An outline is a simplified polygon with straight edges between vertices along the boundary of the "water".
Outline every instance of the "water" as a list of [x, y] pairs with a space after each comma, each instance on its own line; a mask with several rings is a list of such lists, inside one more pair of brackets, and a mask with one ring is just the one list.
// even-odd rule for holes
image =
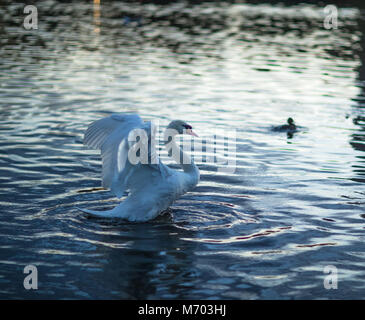
[[[205, 3], [194, 6], [181, 2], [166, 5], [114, 2], [90, 3], [83, 2], [61, 3], [50, 0], [38, 2], [38, 30], [25, 30], [22, 26], [24, 15], [22, 5], [11, 3], [0, 7], [1, 33], [0, 62], [0, 214], [0, 297], [39, 299], [337, 299], [363, 298], [365, 291], [364, 203], [365, 161], [364, 83], [362, 63], [363, 22], [359, 8], [339, 8], [338, 30], [328, 30], [323, 27], [323, 8], [315, 5], [294, 5]], [[192, 124], [196, 132], [204, 139], [217, 129], [237, 131], [236, 171], [231, 174], [217, 173], [217, 165], [199, 162], [201, 181], [197, 188], [176, 201], [167, 213], [148, 223], [133, 223], [88, 218], [75, 208], [111, 208], [119, 202], [109, 191], [99, 189], [101, 162], [97, 152], [89, 150], [82, 145], [83, 133], [90, 122], [109, 114], [123, 111], [137, 111], [144, 119], [157, 120], [164, 126], [172, 119], [183, 119]], [[38, 267], [38, 290], [25, 290], [23, 269], [28, 263]], [[284, 133], [271, 131], [272, 126], [283, 124], [290, 115], [303, 129], [291, 138]], [[338, 289], [324, 289], [324, 267], [334, 265], [338, 272]]]

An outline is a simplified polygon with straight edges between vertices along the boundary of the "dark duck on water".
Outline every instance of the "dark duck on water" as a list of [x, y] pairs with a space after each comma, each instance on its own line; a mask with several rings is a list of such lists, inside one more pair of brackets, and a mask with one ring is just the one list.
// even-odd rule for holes
[[289, 117], [287, 120], [287, 124], [282, 125], [273, 127], [272, 130], [272, 131], [279, 132], [286, 132], [289, 138], [290, 138], [294, 135], [292, 134], [298, 131], [298, 127], [297, 126], [294, 122], [293, 118]]

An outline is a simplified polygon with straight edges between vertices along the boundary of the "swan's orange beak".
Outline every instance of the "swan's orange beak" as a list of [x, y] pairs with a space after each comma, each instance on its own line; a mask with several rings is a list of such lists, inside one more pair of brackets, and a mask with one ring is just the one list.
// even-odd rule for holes
[[197, 137], [199, 136], [191, 130], [193, 129], [187, 129], [186, 132], [186, 134]]

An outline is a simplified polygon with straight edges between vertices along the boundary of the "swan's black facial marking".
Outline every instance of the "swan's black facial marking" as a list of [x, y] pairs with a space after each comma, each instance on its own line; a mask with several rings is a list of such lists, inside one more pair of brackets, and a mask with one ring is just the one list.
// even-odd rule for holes
[[185, 125], [184, 123], [183, 127], [186, 129], [192, 129], [192, 126], [191, 126], [187, 124]]

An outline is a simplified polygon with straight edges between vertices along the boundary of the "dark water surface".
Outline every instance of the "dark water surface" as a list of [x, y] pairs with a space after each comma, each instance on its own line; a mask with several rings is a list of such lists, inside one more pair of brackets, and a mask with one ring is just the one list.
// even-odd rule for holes
[[[37, 2], [39, 30], [25, 30], [22, 26], [24, 5], [9, 3], [0, 7], [0, 270], [0, 298], [144, 299], [300, 299], [363, 298], [365, 293], [365, 211], [365, 113], [364, 82], [362, 78], [361, 45], [363, 38], [361, 11], [356, 8], [339, 8], [338, 30], [328, 30], [323, 27], [323, 7], [308, 5], [293, 6], [210, 3], [192, 6], [181, 2], [165, 5], [113, 2], [95, 4], [83, 2], [61, 3], [52, 0]], [[151, 222], [142, 224], [88, 218], [75, 207], [93, 208], [114, 206], [119, 202], [109, 191], [99, 190], [101, 163], [97, 152], [86, 149], [82, 144], [83, 133], [91, 121], [112, 113], [135, 110], [145, 119], [160, 120], [162, 126], [174, 119], [186, 119], [203, 139], [216, 130], [237, 130], [237, 168], [233, 174], [217, 173], [217, 165], [199, 162], [201, 181], [197, 188], [174, 203], [169, 212]], [[38, 267], [38, 289], [28, 291], [23, 288], [23, 269], [29, 263]], [[289, 115], [304, 128], [290, 139], [283, 132], [271, 132], [271, 127], [285, 122]], [[338, 289], [324, 289], [324, 267], [334, 265], [338, 271]]]

